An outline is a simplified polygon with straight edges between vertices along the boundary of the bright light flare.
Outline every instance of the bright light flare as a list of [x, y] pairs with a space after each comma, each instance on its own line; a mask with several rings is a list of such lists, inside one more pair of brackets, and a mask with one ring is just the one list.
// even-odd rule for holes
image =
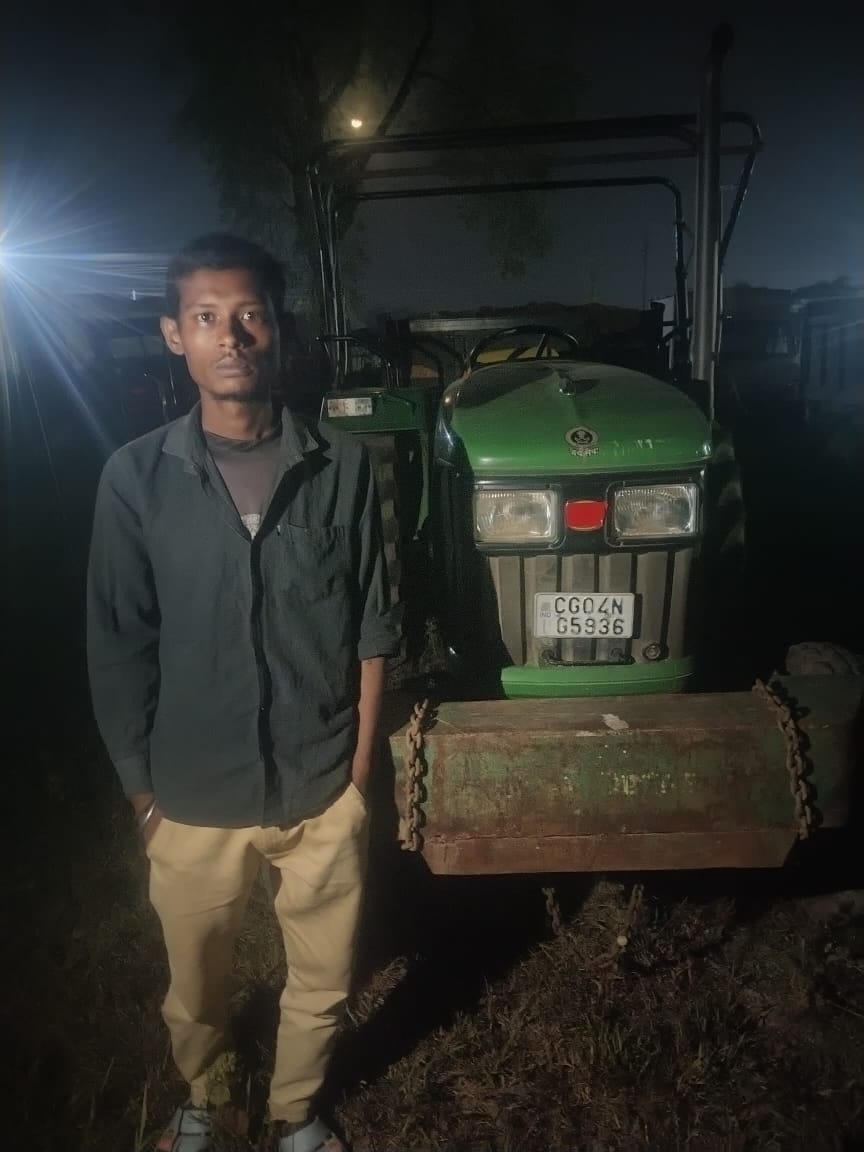
[[356, 131], [362, 129], [364, 122], [361, 118], [357, 117], [352, 117], [349, 122], [352, 129]]
[[0, 401], [6, 415], [2, 423], [13, 439], [0, 447], [4, 454], [14, 448], [14, 412], [36, 411], [50, 456], [50, 421], [43, 423], [43, 410], [49, 396], [54, 396], [49, 405], [51, 412], [62, 413], [63, 406], [56, 388], [80, 414], [81, 422], [105, 449], [111, 448], [111, 439], [84, 394], [96, 377], [88, 326], [117, 318], [111, 303], [139, 295], [162, 295], [166, 256], [132, 252], [93, 252], [84, 247], [94, 230], [71, 222], [67, 229], [49, 228], [21, 240], [20, 220], [0, 230]]

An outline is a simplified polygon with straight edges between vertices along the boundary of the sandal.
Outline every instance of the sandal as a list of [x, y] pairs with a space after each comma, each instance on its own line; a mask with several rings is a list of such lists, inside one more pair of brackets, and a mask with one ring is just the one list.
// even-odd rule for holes
[[278, 1139], [275, 1146], [276, 1152], [348, 1152], [348, 1148], [329, 1126], [317, 1117], [301, 1129]]
[[207, 1109], [186, 1104], [177, 1108], [168, 1125], [155, 1146], [154, 1152], [213, 1152], [213, 1126], [211, 1114]]

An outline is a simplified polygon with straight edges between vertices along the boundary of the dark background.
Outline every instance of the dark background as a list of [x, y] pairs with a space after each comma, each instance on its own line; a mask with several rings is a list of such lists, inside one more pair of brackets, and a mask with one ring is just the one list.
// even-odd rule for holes
[[[727, 69], [727, 105], [749, 111], [760, 122], [766, 143], [730, 254], [726, 278], [789, 288], [845, 274], [860, 282], [864, 244], [864, 154], [860, 121], [864, 90], [853, 6], [837, 3], [794, 6], [763, 3], [632, 5], [532, 5], [521, 47], [541, 68], [551, 40], [566, 38], [585, 117], [691, 110], [696, 104], [702, 57], [710, 29], [720, 18], [731, 22], [738, 36]], [[94, 253], [113, 253], [114, 261], [97, 265], [104, 284], [126, 270], [131, 288], [144, 282], [144, 267], [196, 233], [220, 224], [218, 197], [198, 156], [178, 142], [172, 125], [183, 94], [183, 72], [157, 7], [136, 2], [124, 7], [86, 0], [80, 5], [15, 5], [4, 17], [2, 52], [2, 207], [7, 244], [41, 241], [44, 252], [76, 252], [78, 260], [63, 263], [67, 288], [72, 274], [92, 282]], [[425, 308], [446, 300], [454, 307], [536, 298], [582, 298], [591, 287], [605, 301], [631, 303], [640, 283], [641, 245], [649, 242], [652, 294], [664, 295], [668, 279], [668, 223], [665, 215], [635, 208], [631, 198], [612, 210], [569, 198], [552, 205], [558, 231], [554, 253], [528, 270], [526, 281], [497, 285], [483, 234], [464, 235], [453, 245], [454, 208], [438, 204], [369, 213], [368, 251], [376, 252], [365, 286], [368, 307]], [[399, 234], [400, 245], [376, 242]]]

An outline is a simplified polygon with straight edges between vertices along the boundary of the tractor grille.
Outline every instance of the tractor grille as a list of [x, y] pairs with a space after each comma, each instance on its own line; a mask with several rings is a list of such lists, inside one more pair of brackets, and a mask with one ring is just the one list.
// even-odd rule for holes
[[[688, 656], [686, 626], [694, 550], [690, 548], [604, 554], [549, 554], [538, 556], [497, 556], [487, 558], [496, 601], [501, 639], [514, 665], [556, 665], [648, 663], [642, 652], [648, 644], [661, 645], [662, 659]], [[631, 592], [637, 594], [633, 638], [573, 639], [535, 638], [533, 634], [534, 596], [536, 592]]]

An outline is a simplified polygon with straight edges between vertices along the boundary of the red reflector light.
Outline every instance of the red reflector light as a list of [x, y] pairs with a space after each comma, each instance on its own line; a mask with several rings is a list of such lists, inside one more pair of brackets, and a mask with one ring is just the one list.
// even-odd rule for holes
[[604, 524], [608, 503], [604, 500], [572, 500], [566, 502], [564, 508], [565, 523], [568, 529], [576, 531], [594, 531], [600, 529]]

